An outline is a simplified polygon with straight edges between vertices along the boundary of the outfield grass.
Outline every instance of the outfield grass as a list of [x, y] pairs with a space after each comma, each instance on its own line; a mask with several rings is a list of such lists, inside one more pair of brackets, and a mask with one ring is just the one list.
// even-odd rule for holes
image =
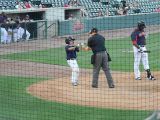
[[30, 85], [34, 83], [36, 83], [47, 79], [41, 78], [28, 78], [22, 77], [4, 76], [0, 76], [0, 120], [142, 120], [148, 116], [149, 112], [150, 111], [130, 110], [106, 109], [102, 109], [98, 108], [72, 105], [42, 100], [32, 96], [26, 92], [26, 88]]
[[[117, 39], [119, 38], [112, 40], [106, 40], [106, 46], [111, 56], [112, 60], [111, 64], [110, 62], [111, 68], [112, 70], [117, 71], [133, 71], [133, 52], [127, 52], [129, 51], [133, 51], [133, 50], [130, 38], [128, 37], [124, 38]], [[21, 53], [17, 53], [5, 55], [1, 55], [0, 57], [4, 59], [20, 60], [25, 61], [30, 61], [44, 63], [49, 64], [53, 64], [66, 66], [67, 64], [65, 58], [65, 52], [64, 47], [60, 47], [62, 48], [53, 48], [44, 50], [25, 52]], [[160, 42], [160, 34], [156, 33], [158, 34], [155, 34], [149, 35], [149, 37], [147, 41], [147, 49], [151, 51], [151, 52], [149, 55], [150, 66], [152, 70], [160, 70], [160, 61], [159, 63], [160, 55], [160, 46], [159, 48]], [[82, 51], [78, 53], [78, 62], [80, 67], [83, 68], [92, 68], [92, 66], [90, 63], [90, 57], [92, 53], [90, 50], [90, 52], [86, 52]]]

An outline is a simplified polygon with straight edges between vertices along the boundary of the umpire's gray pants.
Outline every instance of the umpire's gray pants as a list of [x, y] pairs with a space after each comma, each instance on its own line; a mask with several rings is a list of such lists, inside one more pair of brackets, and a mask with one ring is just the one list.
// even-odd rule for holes
[[96, 53], [95, 59], [95, 63], [93, 65], [93, 75], [92, 86], [98, 86], [98, 78], [100, 70], [101, 66], [103, 70], [107, 79], [108, 85], [109, 87], [113, 85], [114, 85], [114, 83], [111, 75], [109, 66], [107, 53], [104, 51]]

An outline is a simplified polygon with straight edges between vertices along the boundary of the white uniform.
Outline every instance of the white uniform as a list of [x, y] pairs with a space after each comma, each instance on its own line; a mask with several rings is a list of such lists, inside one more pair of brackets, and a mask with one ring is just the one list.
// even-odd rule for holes
[[7, 42], [8, 33], [5, 28], [2, 28], [1, 26], [1, 33], [0, 31], [1, 35], [1, 43], [2, 43], [6, 44]]
[[77, 63], [76, 59], [74, 60], [67, 60], [68, 65], [71, 67], [72, 71], [71, 81], [74, 85], [74, 83], [77, 84], [78, 83], [79, 71], [79, 67]]
[[16, 42], [18, 41], [18, 29], [16, 28], [14, 29], [13, 30], [13, 41]]
[[27, 29], [25, 34], [25, 30], [24, 33], [25, 35], [26, 33], [26, 38], [24, 38], [28, 41], [30, 37], [30, 34], [28, 30]]
[[30, 34], [27, 29], [25, 34], [25, 32], [24, 28], [20, 27], [19, 27], [15, 29], [14, 30], [14, 37], [13, 37], [15, 42], [20, 40], [23, 39], [23, 35], [26, 34], [26, 37], [24, 38], [28, 41], [30, 37]]
[[71, 38], [67, 38], [69, 39], [65, 39], [69, 41], [69, 44], [67, 41], [67, 43], [65, 43], [69, 45], [65, 45], [67, 46], [65, 47], [66, 55], [67, 62], [70, 67], [72, 71], [71, 79], [72, 85], [77, 86], [78, 85], [79, 71], [79, 66], [78, 66], [76, 58], [77, 58], [76, 52], [79, 52], [79, 48], [77, 47], [74, 48], [75, 49], [70, 50], [70, 48], [73, 48], [73, 43], [75, 43], [72, 41], [75, 41]]
[[7, 39], [7, 43], [11, 43], [12, 39], [12, 29], [10, 28], [8, 28], [8, 34]]
[[[138, 51], [140, 50], [134, 46], [133, 45], [134, 57], [134, 72], [135, 78], [136, 78], [140, 77], [140, 73], [139, 66], [142, 59], [142, 65], [143, 63], [144, 70], [148, 70], [149, 69], [148, 54], [149, 53], [143, 52], [142, 53]], [[146, 51], [146, 47], [144, 46], [139, 48], [143, 51]]]
[[147, 76], [148, 80], [155, 80], [154, 76], [152, 75], [149, 67], [148, 55], [149, 54], [143, 51], [146, 51], [146, 38], [147, 36], [144, 30], [145, 26], [146, 28], [144, 21], [139, 21], [137, 27], [138, 28], [134, 30], [131, 35], [132, 45], [133, 43], [134, 59], [134, 70], [135, 80], [141, 80], [140, 72], [139, 67], [139, 65], [142, 59], [143, 67], [144, 65], [144, 69], [147, 73]]
[[21, 39], [22, 39], [24, 33], [24, 29], [22, 27], [18, 27], [20, 28], [16, 28], [18, 29], [17, 32], [17, 36], [18, 40]]
[[148, 53], [143, 51], [146, 51], [146, 38], [144, 32], [144, 30], [140, 31], [141, 30], [137, 29], [133, 32], [132, 32], [131, 36], [132, 42], [134, 46], [133, 45], [134, 57], [134, 71], [135, 79], [137, 80], [141, 80], [140, 72], [139, 67], [141, 60], [145, 71], [147, 72], [147, 76], [148, 80], [155, 80], [154, 76], [152, 76], [150, 71], [148, 57]]

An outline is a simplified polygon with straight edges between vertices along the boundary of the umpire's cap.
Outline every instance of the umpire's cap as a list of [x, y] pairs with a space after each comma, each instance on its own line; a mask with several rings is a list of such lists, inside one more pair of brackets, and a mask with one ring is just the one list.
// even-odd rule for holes
[[70, 36], [66, 38], [65, 41], [66, 44], [69, 44], [70, 41], [74, 41], [75, 39], [72, 37]]
[[94, 33], [92, 32], [97, 33], [98, 31], [98, 29], [94, 27], [95, 28], [93, 28], [89, 31], [89, 35], [90, 34]]

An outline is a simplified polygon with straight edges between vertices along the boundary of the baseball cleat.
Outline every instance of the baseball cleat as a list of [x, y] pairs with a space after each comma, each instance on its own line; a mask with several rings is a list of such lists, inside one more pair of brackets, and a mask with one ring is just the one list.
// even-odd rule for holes
[[110, 88], [115, 88], [115, 85], [111, 85], [111, 86], [108, 87]]
[[92, 88], [98, 88], [98, 86], [96, 85], [92, 85]]
[[73, 86], [78, 86], [78, 84], [76, 83], [72, 83]]
[[150, 75], [152, 76], [148, 77], [148, 80], [157, 80], [153, 77], [155, 76]]
[[141, 80], [141, 77], [137, 77], [137, 78], [134, 79], [136, 80]]

